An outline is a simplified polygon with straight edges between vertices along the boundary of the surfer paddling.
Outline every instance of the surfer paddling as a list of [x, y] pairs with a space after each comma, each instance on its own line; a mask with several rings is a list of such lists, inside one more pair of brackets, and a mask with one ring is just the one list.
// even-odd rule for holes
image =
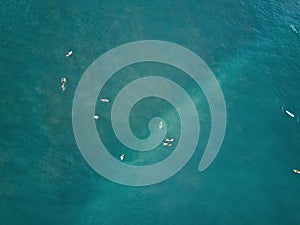
[[160, 121], [159, 124], [159, 129], [162, 129], [163, 127], [163, 121]]
[[66, 55], [66, 57], [68, 57], [72, 55], [73, 53], [73, 51], [71, 49]]
[[168, 142], [163, 142], [163, 146], [170, 147], [172, 146], [172, 143]]
[[173, 142], [175, 140], [172, 138], [165, 138], [165, 141], [168, 142]]
[[300, 170], [294, 169], [293, 168], [293, 172], [299, 174], [300, 174]]
[[63, 92], [65, 89], [65, 85], [67, 81], [66, 77], [62, 77], [61, 80], [61, 88]]
[[109, 101], [109, 99], [105, 98], [101, 98], [100, 101], [104, 103], [108, 103]]

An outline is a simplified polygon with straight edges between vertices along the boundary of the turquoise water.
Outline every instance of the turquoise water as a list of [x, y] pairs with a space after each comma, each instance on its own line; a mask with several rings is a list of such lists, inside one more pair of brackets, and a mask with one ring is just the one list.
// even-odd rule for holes
[[[70, 224], [78, 225], [111, 224], [204, 224], [300, 224], [300, 176], [292, 172], [293, 168], [300, 168], [300, 124], [280, 110], [281, 104], [300, 117], [300, 76], [300, 45], [299, 2], [290, 0], [283, 3], [275, 1], [171, 1], [11, 1], [3, 0], [0, 8], [1, 48], [0, 58], [1, 72], [0, 91], [1, 95], [0, 116], [1, 131], [0, 140], [0, 214], [1, 224]], [[199, 173], [197, 169], [209, 135], [210, 124], [209, 107], [201, 90], [194, 87], [193, 82], [167, 66], [146, 64], [135, 65], [120, 71], [102, 92], [112, 95], [128, 80], [141, 75], [156, 72], [173, 75], [190, 93], [201, 116], [201, 135], [197, 150], [186, 166], [174, 176], [159, 184], [143, 187], [129, 187], [110, 182], [93, 171], [82, 157], [74, 139], [72, 127], [72, 102], [77, 85], [84, 72], [93, 61], [107, 51], [122, 44], [145, 39], [154, 39], [174, 42], [187, 48], [199, 55], [208, 65], [220, 83], [226, 101], [227, 111], [227, 130], [221, 150], [213, 164], [205, 172]], [[133, 109], [131, 118], [137, 118], [132, 124], [133, 131], [141, 138], [148, 136], [142, 125], [153, 114], [170, 115], [174, 132], [180, 123], [176, 121], [177, 115], [167, 102], [153, 99], [163, 110], [155, 111], [149, 103], [142, 101]], [[168, 158], [168, 152], [154, 152], [147, 156], [136, 155], [129, 149], [124, 149], [128, 155], [128, 164], [151, 164], [153, 159]], [[114, 138], [109, 122], [105, 122], [107, 133], [98, 126], [99, 134], [114, 155], [113, 149], [120, 145]], [[60, 89], [60, 77], [65, 74], [68, 78], [66, 91], [62, 93]], [[70, 48], [75, 52], [69, 59], [64, 56]], [[299, 33], [292, 31], [289, 24], [294, 24]], [[176, 139], [181, 134], [173, 132]], [[125, 79], [116, 79], [119, 75]], [[109, 107], [102, 110], [109, 112]]]

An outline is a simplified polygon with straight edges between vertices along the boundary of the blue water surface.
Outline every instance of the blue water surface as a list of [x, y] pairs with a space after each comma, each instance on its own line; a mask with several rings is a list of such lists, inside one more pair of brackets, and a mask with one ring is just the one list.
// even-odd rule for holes
[[[204, 1], [197, 0], [181, 1], [87, 1], [79, 0], [67, 1], [2, 0], [0, 8], [0, 95], [0, 224], [7, 225], [59, 224], [86, 225], [141, 225], [159, 224], [186, 225], [196, 224], [207, 225], [300, 224], [300, 175], [293, 173], [291, 169], [300, 168], [300, 124], [281, 110], [280, 105], [300, 117], [300, 50], [300, 2], [295, 0], [281, 1], [270, 0], [248, 1], [244, 0]], [[186, 166], [174, 176], [159, 184], [142, 187], [123, 186], [107, 180], [92, 170], [81, 155], [74, 138], [72, 126], [72, 102], [78, 82], [90, 64], [102, 54], [115, 47], [129, 42], [149, 39], [173, 42], [189, 49], [201, 57], [214, 73], [223, 91], [227, 109], [227, 129], [221, 150], [213, 164], [203, 172], [198, 172], [198, 165], [208, 140], [210, 128], [210, 116], [209, 107], [200, 88], [195, 88], [193, 82], [167, 66], [159, 65], [154, 66], [149, 63], [134, 65], [119, 72], [107, 85], [103, 92], [112, 96], [130, 79], [155, 72], [175, 77], [189, 92], [194, 99], [201, 118], [201, 135], [197, 150]], [[133, 108], [131, 118], [137, 118], [132, 124], [133, 133], [144, 139], [148, 134], [144, 123], [154, 114], [168, 115], [176, 120], [171, 126], [176, 130], [179, 125], [177, 114], [169, 104], [161, 100], [148, 99], [161, 106], [159, 110], [152, 108], [150, 103], [142, 101]], [[134, 155], [129, 149], [124, 149], [128, 154], [128, 163], [140, 165], [167, 157], [169, 153], [152, 153], [146, 157]], [[122, 146], [117, 142], [110, 124], [106, 121], [107, 133], [98, 126], [100, 136], [116, 158], [119, 154], [112, 151]], [[63, 93], [60, 88], [60, 79], [63, 75], [68, 78], [66, 89]], [[75, 52], [72, 57], [66, 58], [65, 54], [71, 49]], [[294, 25], [298, 34], [289, 26]], [[179, 138], [180, 132], [173, 135]]]

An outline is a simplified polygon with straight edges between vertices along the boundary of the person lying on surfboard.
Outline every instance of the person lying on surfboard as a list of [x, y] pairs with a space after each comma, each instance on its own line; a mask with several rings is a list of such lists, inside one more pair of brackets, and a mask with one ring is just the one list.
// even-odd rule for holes
[[66, 57], [68, 57], [72, 55], [73, 53], [73, 51], [71, 49], [66, 55]]

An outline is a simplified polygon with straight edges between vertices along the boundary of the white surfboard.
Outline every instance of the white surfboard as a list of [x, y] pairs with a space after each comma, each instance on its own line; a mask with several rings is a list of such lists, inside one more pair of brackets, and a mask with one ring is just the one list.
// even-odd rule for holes
[[296, 116], [294, 114], [287, 110], [284, 111], [291, 117], [294, 118]]

